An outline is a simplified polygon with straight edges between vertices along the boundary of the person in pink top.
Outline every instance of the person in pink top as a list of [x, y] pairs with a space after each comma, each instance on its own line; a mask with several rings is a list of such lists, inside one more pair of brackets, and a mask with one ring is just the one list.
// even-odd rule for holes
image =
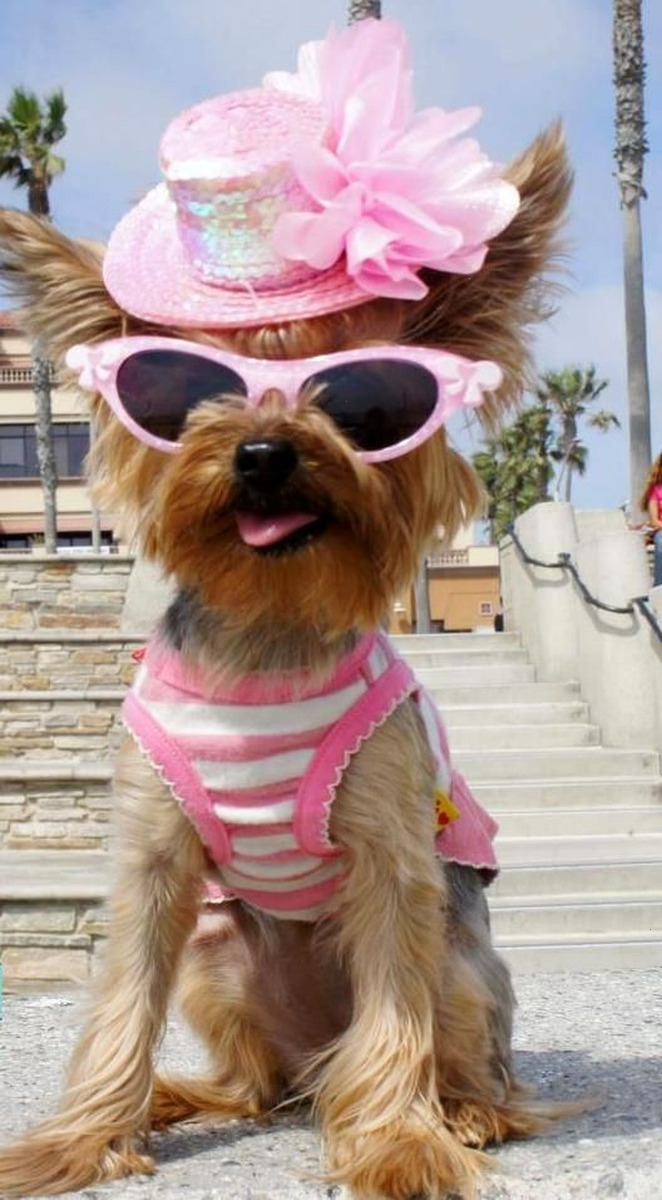
[[641, 509], [648, 514], [650, 526], [653, 532], [654, 556], [654, 587], [662, 585], [662, 452], [653, 463], [640, 501]]

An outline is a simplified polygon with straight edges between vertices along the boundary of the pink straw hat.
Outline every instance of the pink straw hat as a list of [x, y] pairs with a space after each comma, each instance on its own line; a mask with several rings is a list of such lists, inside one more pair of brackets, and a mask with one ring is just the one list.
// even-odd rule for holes
[[416, 273], [423, 267], [468, 274], [481, 268], [489, 240], [507, 225], [518, 208], [519, 196], [473, 139], [458, 137], [478, 119], [479, 110], [414, 112], [406, 40], [397, 22], [368, 20], [300, 49], [299, 74], [273, 73], [261, 87], [211, 99], [184, 112], [169, 125], [161, 144], [161, 163], [165, 179], [122, 219], [110, 237], [103, 273], [109, 292], [126, 311], [159, 324], [217, 328], [259, 325], [324, 314], [384, 296], [418, 300], [428, 290]]

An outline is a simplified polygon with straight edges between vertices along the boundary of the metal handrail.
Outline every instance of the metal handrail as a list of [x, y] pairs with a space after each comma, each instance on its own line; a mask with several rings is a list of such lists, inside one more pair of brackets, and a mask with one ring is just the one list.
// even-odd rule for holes
[[544, 562], [531, 556], [524, 547], [513, 525], [509, 525], [507, 531], [523, 561], [528, 565], [546, 569], [559, 569], [568, 571], [573, 578], [585, 602], [603, 611], [621, 615], [634, 615], [637, 610], [641, 613], [652, 629], [660, 642], [662, 642], [662, 628], [646, 596], [635, 597], [626, 606], [613, 606], [605, 603], [594, 596], [583, 581], [575, 564], [568, 553], [560, 553], [556, 562]]

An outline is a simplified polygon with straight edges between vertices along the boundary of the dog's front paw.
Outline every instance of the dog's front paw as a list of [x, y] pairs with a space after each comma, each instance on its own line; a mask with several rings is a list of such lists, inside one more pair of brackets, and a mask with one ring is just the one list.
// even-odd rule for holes
[[35, 1133], [10, 1146], [0, 1149], [0, 1197], [16, 1197], [34, 1195], [53, 1195], [83, 1188], [92, 1184], [118, 1179], [133, 1174], [152, 1174], [155, 1168], [152, 1158], [139, 1152], [133, 1140], [128, 1137], [113, 1137], [108, 1131], [89, 1133], [53, 1133], [44, 1131]]
[[437, 1113], [425, 1111], [368, 1131], [355, 1127], [336, 1134], [328, 1128], [326, 1132], [326, 1145], [329, 1177], [335, 1182], [343, 1183], [358, 1200], [387, 1197], [391, 1200], [410, 1200], [414, 1197], [436, 1198], [451, 1192], [468, 1200], [475, 1195], [477, 1181], [491, 1162], [486, 1156], [461, 1144], [445, 1126]]

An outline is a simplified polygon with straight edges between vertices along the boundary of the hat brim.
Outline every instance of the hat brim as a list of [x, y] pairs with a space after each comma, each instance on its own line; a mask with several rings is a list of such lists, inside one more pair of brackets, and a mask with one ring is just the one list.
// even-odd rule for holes
[[301, 284], [281, 290], [273, 289], [258, 291], [248, 287], [244, 290], [203, 283], [193, 274], [178, 235], [175, 210], [165, 184], [159, 184], [121, 220], [111, 235], [104, 262], [104, 281], [112, 297], [127, 313], [155, 323], [195, 328], [217, 328], [248, 327], [322, 315], [367, 302], [373, 298], [357, 287], [341, 263]]

